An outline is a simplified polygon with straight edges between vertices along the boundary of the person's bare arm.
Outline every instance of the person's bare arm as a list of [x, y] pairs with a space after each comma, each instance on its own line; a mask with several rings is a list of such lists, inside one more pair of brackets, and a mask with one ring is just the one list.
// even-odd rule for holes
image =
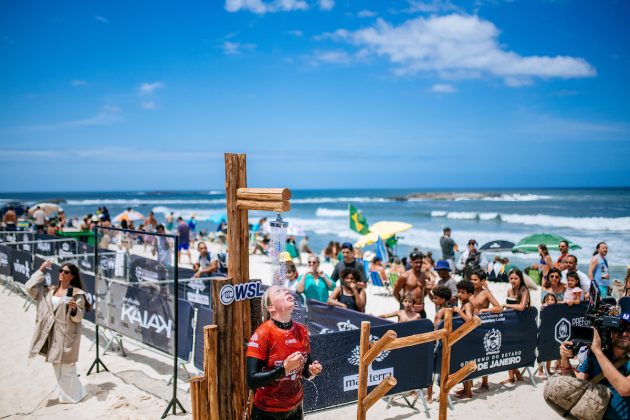
[[622, 397], [630, 397], [630, 376], [624, 376], [605, 355], [602, 350], [601, 343], [601, 339], [597, 329], [593, 328], [594, 332], [593, 341], [590, 348], [592, 352], [595, 356], [607, 380], [620, 395]]
[[305, 282], [306, 274], [303, 274], [300, 278], [296, 286], [296, 292], [301, 293], [303, 293], [305, 288]]
[[407, 277], [408, 277], [407, 273], [403, 273], [398, 279], [394, 287], [393, 294], [395, 299], [399, 302], [401, 302], [401, 299], [400, 292], [403, 288], [407, 281]]
[[590, 264], [589, 262], [588, 276], [591, 281], [594, 279], [594, 272], [595, 268], [597, 265], [597, 260], [595, 256], [594, 255], [591, 259]]
[[364, 289], [359, 289], [358, 286], [355, 292], [354, 290], [355, 301], [357, 308], [359, 311], [363, 312], [365, 311], [366, 301], [366, 294]]
[[338, 298], [341, 292], [341, 286], [337, 286], [333, 292], [332, 292], [327, 301], [327, 304], [331, 306], [335, 306], [339, 307], [346, 308], [347, 306], [341, 302], [338, 301]]

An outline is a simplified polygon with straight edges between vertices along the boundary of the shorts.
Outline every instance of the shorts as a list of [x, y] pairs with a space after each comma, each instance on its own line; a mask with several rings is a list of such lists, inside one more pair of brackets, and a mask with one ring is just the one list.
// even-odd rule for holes
[[301, 420], [304, 418], [302, 404], [290, 411], [286, 412], [266, 412], [260, 409], [254, 404], [252, 407], [251, 420]]
[[186, 250], [187, 252], [189, 249], [189, 242], [179, 242], [178, 245], [178, 251]]

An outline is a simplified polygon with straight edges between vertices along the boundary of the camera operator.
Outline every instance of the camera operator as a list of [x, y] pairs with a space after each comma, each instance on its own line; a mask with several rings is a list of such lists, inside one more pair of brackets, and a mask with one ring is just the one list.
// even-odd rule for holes
[[[577, 367], [575, 377], [587, 380], [594, 378], [602, 372], [605, 378], [601, 383], [609, 388], [612, 393], [604, 419], [630, 419], [630, 361], [628, 357], [630, 352], [630, 298], [622, 298], [619, 302], [621, 309], [619, 329], [610, 329], [609, 349], [602, 349], [602, 340], [597, 329], [593, 330], [593, 340], [586, 357], [582, 363]], [[561, 364], [561, 374], [574, 376], [574, 371], [570, 364], [569, 359], [573, 357], [573, 342], [566, 341], [560, 346]]]

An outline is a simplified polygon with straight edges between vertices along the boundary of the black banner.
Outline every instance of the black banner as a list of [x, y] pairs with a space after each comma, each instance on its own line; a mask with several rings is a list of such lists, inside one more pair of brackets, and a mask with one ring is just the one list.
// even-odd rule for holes
[[[524, 311], [517, 311], [509, 310], [497, 314], [485, 313], [480, 315], [481, 324], [452, 347], [450, 372], [454, 373], [471, 360], [475, 360], [477, 364], [477, 371], [468, 376], [466, 380], [494, 373], [527, 366], [533, 366], [536, 359], [537, 327], [536, 321], [537, 311], [534, 307]], [[457, 328], [463, 324], [463, 320], [456, 316], [453, 320], [453, 329]], [[436, 360], [441, 360], [441, 350], [436, 353]], [[440, 372], [440, 363], [436, 363], [436, 372]]]
[[[304, 407], [308, 412], [357, 401], [360, 329], [355, 330], [311, 336], [311, 354], [314, 360], [319, 360], [323, 367], [323, 372], [311, 381], [304, 381], [305, 394]], [[427, 387], [430, 383], [433, 371], [434, 342], [383, 352], [370, 366], [368, 376], [368, 392], [382, 380], [390, 374], [396, 378], [397, 384], [388, 394], [393, 394]], [[371, 328], [370, 341], [377, 341], [387, 330], [393, 330], [401, 337], [433, 331], [434, 327], [430, 320], [422, 320], [393, 324]]]
[[16, 241], [21, 244], [17, 246], [17, 249], [27, 252], [33, 252], [35, 243], [22, 243], [25, 242], [32, 242], [35, 237], [35, 233], [25, 232], [16, 232]]
[[3, 231], [1, 237], [2, 235], [2, 242], [10, 243], [14, 243], [18, 241], [18, 233], [20, 232], [14, 231]]
[[71, 238], [67, 238], [67, 239], [63, 241], [55, 242], [56, 246], [56, 252], [59, 257], [68, 257], [77, 254], [77, 241]]
[[83, 282], [85, 288], [86, 298], [92, 306], [92, 311], [84, 313], [84, 319], [90, 322], [94, 323], [96, 322], [95, 311], [96, 294], [95, 289], [95, 279], [93, 275], [88, 273], [84, 271], [81, 271], [81, 278]]
[[87, 271], [93, 273], [95, 268], [95, 263], [94, 254], [95, 250], [93, 246], [88, 245], [88, 244], [83, 242], [79, 242], [78, 247], [78, 254], [83, 254], [78, 258], [77, 263], [81, 270]]
[[146, 285], [138, 286], [125, 284], [117, 282], [109, 282], [101, 278], [97, 283], [99, 299], [102, 295], [106, 297], [105, 301], [99, 300], [97, 307], [96, 317], [97, 323], [166, 353], [173, 354], [174, 350], [174, 331], [173, 312], [174, 300], [167, 287], [160, 287], [156, 285]]
[[38, 234], [33, 239], [38, 242], [33, 244], [34, 250], [34, 254], [49, 256], [55, 255], [57, 244], [56, 242], [49, 242], [52, 240], [60, 239], [60, 237], [54, 235]]
[[340, 331], [346, 331], [360, 329], [361, 321], [370, 321], [372, 327], [384, 325], [392, 325], [391, 321], [384, 319], [364, 314], [364, 313], [329, 305], [326, 303], [314, 300], [308, 300], [308, 311], [306, 314], [306, 324], [311, 335], [321, 334]]
[[560, 358], [559, 346], [563, 342], [570, 339], [572, 327], [590, 327], [591, 323], [585, 316], [588, 303], [582, 303], [577, 305], [556, 304], [547, 306], [541, 310], [540, 317], [540, 325], [538, 331], [538, 362], [545, 361], [556, 360]]
[[195, 331], [194, 356], [194, 366], [202, 372], [204, 369], [204, 334], [203, 329], [204, 327], [213, 323], [213, 313], [211, 309], [202, 306], [197, 309], [197, 317]]
[[193, 346], [193, 325], [192, 325], [194, 309], [191, 303], [182, 299], [178, 299], [178, 345], [177, 347], [178, 357], [183, 360], [188, 362], [190, 359]]
[[9, 254], [9, 260], [11, 267], [11, 271], [14, 281], [22, 283], [26, 283], [32, 274], [33, 273], [32, 264], [32, 254], [28, 252], [21, 251], [13, 248]]
[[8, 246], [4, 245], [0, 245], [0, 275], [11, 276], [10, 252], [12, 252], [12, 248]]

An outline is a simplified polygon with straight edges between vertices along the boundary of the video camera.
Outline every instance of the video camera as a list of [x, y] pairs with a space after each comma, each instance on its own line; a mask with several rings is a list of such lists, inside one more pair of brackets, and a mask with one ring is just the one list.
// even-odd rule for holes
[[[619, 308], [615, 299], [611, 297], [607, 298], [601, 298], [600, 291], [597, 283], [594, 279], [591, 283], [589, 294], [589, 303], [586, 312], [586, 317], [591, 323], [592, 327], [596, 328], [601, 338], [602, 344], [602, 349], [606, 349], [609, 344], [610, 336], [609, 331], [619, 329], [620, 325], [619, 312]], [[571, 341], [576, 345], [587, 344], [591, 344], [593, 339], [593, 329], [589, 327], [576, 327], [572, 327], [571, 336]]]

